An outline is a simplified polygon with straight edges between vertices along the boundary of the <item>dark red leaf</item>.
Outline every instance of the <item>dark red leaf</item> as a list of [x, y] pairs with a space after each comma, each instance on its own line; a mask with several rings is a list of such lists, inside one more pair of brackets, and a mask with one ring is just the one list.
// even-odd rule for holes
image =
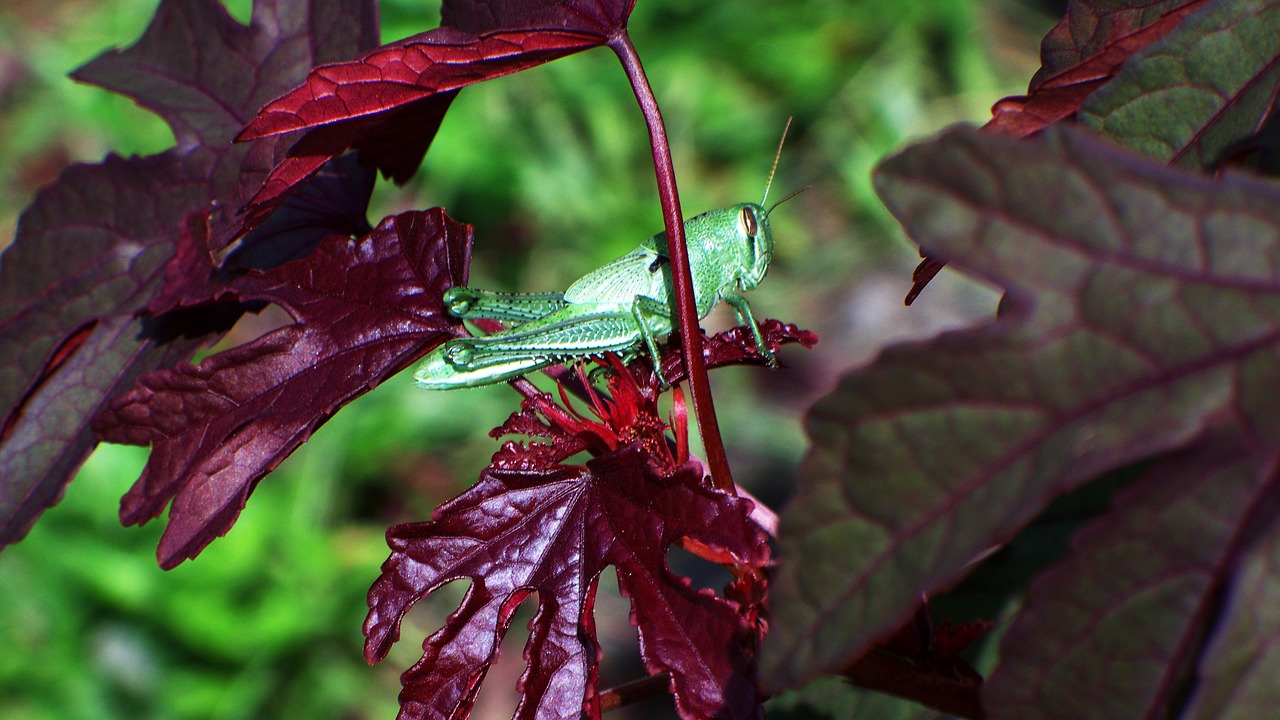
[[685, 718], [753, 718], [761, 716], [751, 654], [753, 630], [736, 605], [675, 576], [665, 564], [669, 546], [685, 537], [726, 552], [745, 565], [761, 567], [768, 554], [764, 533], [749, 520], [750, 501], [721, 493], [703, 484], [701, 468], [689, 464], [666, 478], [654, 474], [649, 455], [633, 444], [590, 461], [586, 467], [565, 466], [541, 471], [486, 470], [475, 487], [436, 510], [433, 521], [393, 527], [387, 534], [392, 553], [369, 594], [370, 612], [365, 623], [367, 660], [380, 661], [398, 638], [400, 622], [410, 606], [453, 579], [470, 578], [473, 586], [444, 628], [425, 640], [423, 658], [403, 675], [401, 718], [466, 717], [518, 603], [536, 591], [539, 606], [524, 653], [528, 666], [520, 681], [523, 695], [517, 718], [600, 716], [596, 687], [598, 652], [592, 613], [599, 574], [607, 565], [615, 566], [621, 592], [632, 600], [632, 618], [639, 631], [642, 657], [649, 673], [669, 672], [678, 709]]
[[361, 151], [362, 161], [380, 168], [398, 182], [406, 181], [419, 164], [456, 91], [467, 85], [524, 70], [560, 57], [604, 44], [608, 38], [579, 31], [541, 30], [472, 34], [446, 26], [376, 49], [352, 61], [321, 66], [311, 71], [303, 85], [266, 105], [237, 137], [240, 142], [299, 130], [310, 130], [289, 152], [289, 157], [274, 169], [260, 191], [251, 199], [246, 229], [268, 217], [288, 193], [311, 177], [325, 162], [352, 147]]
[[309, 179], [327, 161], [354, 147], [362, 162], [402, 184], [416, 171], [456, 93], [466, 85], [523, 70], [575, 52], [602, 45], [624, 30], [635, 0], [573, 0], [567, 3], [536, 0], [495, 3], [464, 0], [442, 4], [442, 27], [384, 46], [355, 60], [314, 69], [303, 86], [269, 104], [242, 132], [239, 141], [295, 130], [308, 130], [303, 139], [293, 146], [252, 199], [243, 229], [251, 229], [267, 218], [290, 192]]
[[[1276, 450], [1250, 445], [1242, 428], [1230, 423], [1211, 432], [1189, 452], [1173, 455], [1153, 467], [1144, 478], [1115, 499], [1113, 511], [1077, 535], [1070, 558], [1037, 579], [1028, 592], [1025, 607], [1001, 640], [1001, 662], [988, 684], [987, 700], [1011, 717], [1045, 720], [1077, 717], [1103, 707], [1108, 717], [1154, 717], [1169, 714], [1183, 703], [1190, 687], [1210, 697], [1237, 693], [1237, 680], [1220, 677], [1222, 670], [1206, 652], [1204, 639], [1218, 628], [1217, 614], [1247, 614], [1257, 633], [1256, 619], [1273, 613], [1271, 601], [1227, 592], [1237, 581], [1255, 533], [1276, 527], [1274, 502], [1280, 491]], [[1241, 717], [1265, 717], [1273, 713], [1273, 701], [1236, 694], [1234, 710]], [[1263, 653], [1250, 663], [1274, 682], [1280, 667]], [[1090, 687], [1087, 698], [1072, 693], [1078, 687]], [[1232, 713], [1221, 712], [1193, 717], [1223, 717]]]
[[[710, 369], [732, 365], [744, 365], [767, 366], [767, 360], [758, 353], [751, 333], [747, 327], [740, 326], [704, 339], [703, 350], [706, 366]], [[790, 344], [798, 344], [805, 348], [811, 348], [819, 341], [816, 333], [773, 319], [766, 319], [759, 324], [766, 346], [776, 354], [781, 347]], [[677, 337], [672, 335], [672, 351], [663, 355], [663, 375], [672, 383], [680, 382], [685, 378], [681, 348]]]
[[[984, 126], [985, 130], [1017, 136], [1026, 136], [1075, 115], [1089, 96], [1114, 78], [1129, 57], [1176, 29], [1187, 15], [1203, 6], [1207, 0], [1167, 0], [1163, 2], [1138, 1], [1123, 3], [1075, 0], [1061, 21], [1044, 39], [1041, 52], [1043, 66], [1030, 83], [1027, 95], [1003, 98], [993, 106], [991, 120]], [[924, 258], [915, 271], [905, 304], [910, 305], [947, 262], [925, 249]]]
[[[146, 469], [122, 502], [121, 520], [132, 525], [156, 517], [171, 499], [170, 521], [157, 552], [162, 566], [171, 567], [194, 555], [231, 526], [257, 482], [339, 408], [412, 362], [435, 345], [462, 332], [460, 322], [446, 314], [440, 298], [447, 287], [465, 284], [471, 237], [470, 227], [454, 222], [438, 209], [392, 216], [366, 237], [329, 236], [312, 255], [270, 271], [229, 274], [215, 269], [208, 252], [194, 252], [195, 243], [185, 245], [152, 309], [158, 311], [226, 301], [275, 303], [287, 311], [296, 322], [245, 345], [209, 357], [197, 366], [183, 364], [142, 376], [136, 386], [95, 419], [94, 428], [104, 440], [154, 446]], [[188, 286], [210, 288], [205, 298], [191, 298]]]
[[[1043, 68], [1031, 82], [1027, 95], [1001, 99], [992, 109], [993, 118], [984, 129], [1024, 137], [1048, 125], [1074, 115], [1091, 94], [1114, 77], [1128, 58], [1175, 29], [1186, 16], [1204, 4], [1208, 0], [1185, 0], [1179, 4], [1174, 4], [1164, 13], [1137, 27], [1130, 27], [1137, 19], [1131, 10], [1124, 14], [1126, 22], [1106, 23], [1109, 33], [1105, 36], [1094, 35], [1086, 44], [1091, 53], [1052, 73], [1046, 73]], [[1064, 24], [1069, 24], [1092, 11], [1083, 4], [1073, 6], [1074, 13], [1068, 15], [1045, 41], [1046, 46], [1061, 35]], [[1107, 17], [1114, 18], [1120, 13], [1110, 12]], [[1061, 61], [1065, 53], [1055, 56]]]
[[326, 237], [332, 234], [363, 235], [373, 230], [367, 219], [367, 209], [376, 178], [376, 170], [359, 166], [356, 154], [348, 153], [329, 162], [310, 183], [289, 197], [269, 219], [234, 245], [224, 263], [227, 268], [269, 269], [306, 256]]
[[1269, 118], [1275, 117], [1280, 91], [1280, 16], [1280, 0], [1211, 3], [1186, 18], [1169, 34], [1132, 56], [1113, 79], [1088, 98], [1079, 113], [1080, 124], [1142, 154], [1189, 169], [1213, 173], [1237, 153], [1250, 147]]
[[1050, 77], [1066, 71], [1101, 53], [1118, 39], [1132, 34], [1156, 22], [1162, 17], [1190, 3], [1200, 4], [1200, 0], [1070, 0], [1062, 19], [1044, 38], [1041, 48], [1042, 67], [1031, 80], [1031, 89], [1038, 87]]
[[293, 85], [315, 64], [349, 57], [378, 43], [377, 6], [371, 1], [320, 0], [312, 3], [282, 0], [256, 4], [251, 26], [245, 27], [230, 17], [216, 0], [169, 0], [161, 5], [154, 20], [138, 43], [124, 51], [109, 51], [73, 73], [74, 78], [126, 95], [163, 117], [174, 131], [178, 152], [205, 147], [217, 153], [217, 164], [208, 170], [212, 186], [204, 202], [183, 210], [202, 210], [213, 201], [213, 235], [215, 248], [227, 245], [239, 223], [236, 213], [260, 186], [267, 171], [296, 138], [289, 137], [238, 148], [229, 144], [261, 105]]
[[608, 38], [624, 30], [636, 0], [508, 0], [498, 3], [482, 0], [446, 0], [441, 7], [442, 25], [478, 34], [500, 30], [556, 29], [577, 31]]
[[[1170, 33], [1189, 14], [1200, 8], [1207, 0], [1181, 0], [1180, 3], [1160, 3], [1161, 14], [1152, 13], [1152, 3], [1142, 3], [1142, 8], [1111, 9], [1101, 13], [1089, 3], [1074, 3], [1063, 20], [1045, 39], [1041, 53], [1046, 63], [1032, 80], [1025, 96], [1006, 97], [991, 109], [992, 118], [984, 130], [1022, 137], [1075, 114], [1088, 96], [1111, 80], [1133, 54]], [[1093, 30], [1080, 46], [1060, 47], [1084, 23]]]
[[134, 315], [159, 287], [162, 269], [178, 241], [184, 215], [214, 207], [213, 234], [227, 237], [235, 226], [234, 211], [260, 184], [275, 155], [275, 140], [232, 148], [228, 142], [262, 102], [297, 82], [312, 64], [356, 52], [377, 34], [373, 3], [326, 0], [308, 3], [258, 2], [249, 28], [236, 23], [215, 0], [170, 0], [162, 4], [144, 38], [128, 50], [108, 52], [75, 73], [77, 78], [128, 94], [166, 118], [178, 139], [178, 148], [150, 158], [108, 158], [101, 164], [72, 166], [23, 213], [15, 241], [0, 262], [0, 420], [5, 430], [0, 439], [0, 544], [18, 540], [45, 508], [57, 501], [66, 482], [94, 443], [87, 422], [111, 396], [129, 388], [140, 372], [186, 360], [198, 345], [224, 332], [239, 311], [225, 307], [186, 317], [187, 326], [179, 333], [167, 321], [137, 320]]

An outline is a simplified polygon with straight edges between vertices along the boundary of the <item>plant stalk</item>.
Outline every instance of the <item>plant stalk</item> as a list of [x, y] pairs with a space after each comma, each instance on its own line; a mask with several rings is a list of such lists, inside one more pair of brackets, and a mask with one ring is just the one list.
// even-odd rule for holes
[[635, 680], [603, 692], [600, 696], [600, 708], [603, 713], [643, 700], [662, 695], [668, 692], [670, 684], [670, 677], [666, 672]]
[[694, 409], [713, 485], [722, 491], [737, 493], [719, 430], [702, 351], [702, 336], [694, 296], [691, 271], [673, 165], [661, 113], [636, 51], [627, 34], [622, 31], [607, 44], [620, 59], [644, 116], [649, 133], [660, 200], [662, 205], [671, 267], [678, 328], [684, 350], [683, 359], [692, 397]]

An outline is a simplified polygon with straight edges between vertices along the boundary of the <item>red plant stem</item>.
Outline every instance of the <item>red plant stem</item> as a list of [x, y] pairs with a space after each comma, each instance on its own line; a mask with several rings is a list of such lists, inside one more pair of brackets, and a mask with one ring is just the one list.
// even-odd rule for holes
[[694, 409], [713, 485], [726, 492], [736, 492], [718, 425], [703, 356], [701, 331], [694, 298], [692, 278], [673, 165], [660, 111], [636, 51], [627, 34], [622, 31], [608, 43], [622, 63], [646, 121], [649, 131], [658, 189], [663, 211], [673, 282], [673, 290], [686, 374], [689, 381]]
[[668, 692], [670, 681], [669, 675], [665, 673], [643, 678], [626, 683], [601, 693], [600, 698], [600, 706], [602, 711], [610, 711], [641, 700], [659, 696]]

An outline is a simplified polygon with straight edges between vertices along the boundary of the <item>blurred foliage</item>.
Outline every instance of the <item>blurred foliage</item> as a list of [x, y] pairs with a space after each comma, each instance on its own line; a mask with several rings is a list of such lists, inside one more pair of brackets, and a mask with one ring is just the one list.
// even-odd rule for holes
[[[381, 533], [388, 524], [417, 519], [473, 481], [497, 445], [485, 434], [517, 406], [506, 388], [426, 395], [401, 376], [340, 412], [259, 488], [234, 530], [195, 561], [163, 574], [152, 557], [160, 527], [121, 528], [112, 509], [141, 469], [145, 449], [102, 447], [23, 543], [0, 554], [0, 718], [392, 718], [400, 669], [417, 658], [413, 642], [373, 670], [360, 657], [364, 594], [386, 552]], [[798, 322], [823, 336], [815, 351], [783, 353], [791, 373], [731, 368], [713, 377], [722, 425], [738, 481], [770, 503], [786, 499], [803, 442], [797, 416], [839, 373], [890, 340], [929, 334], [991, 312], [993, 297], [945, 273], [911, 312], [900, 307], [915, 259], [870, 189], [869, 168], [896, 147], [956, 121], [983, 121], [996, 98], [1021, 91], [1037, 65], [1038, 40], [1054, 21], [1028, 1], [937, 0], [927, 3], [826, 0], [689, 3], [682, 0], [640, 0], [630, 26], [666, 119], [686, 215], [760, 196], [786, 117], [795, 116], [770, 198], [813, 185], [772, 217], [778, 251], [770, 277], [751, 297], [758, 314]], [[497, 289], [549, 290], [630, 249], [662, 226], [645, 129], [626, 79], [608, 50], [600, 49], [461, 92], [418, 176], [403, 189], [380, 184], [370, 217], [438, 205], [478, 227], [472, 283]], [[151, 154], [173, 143], [163, 122], [122, 98], [68, 81], [64, 75], [109, 47], [133, 43], [148, 22], [155, 0], [5, 0], [0, 18], [0, 246], [10, 240], [22, 207], [70, 161], [97, 161], [106, 152]], [[816, 699], [789, 698], [778, 710], [813, 707], [832, 717], [919, 716], [887, 699], [838, 698], [847, 688], [827, 682]], [[439, 2], [386, 0], [381, 6], [386, 41], [436, 25]], [[271, 312], [244, 322], [227, 342], [246, 342], [282, 321]], [[229, 3], [237, 18], [248, 18], [249, 1]], [[716, 315], [707, 326], [721, 330], [729, 317]]]

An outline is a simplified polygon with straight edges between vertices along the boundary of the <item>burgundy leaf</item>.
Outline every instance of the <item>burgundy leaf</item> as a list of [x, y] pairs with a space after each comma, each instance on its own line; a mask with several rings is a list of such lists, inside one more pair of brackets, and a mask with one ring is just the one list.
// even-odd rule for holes
[[563, 56], [601, 45], [609, 38], [578, 31], [536, 30], [472, 34], [445, 26], [376, 49], [352, 61], [320, 66], [311, 71], [303, 85], [266, 105], [237, 137], [240, 142], [299, 130], [310, 130], [289, 152], [289, 157], [274, 169], [259, 192], [252, 198], [246, 229], [262, 222], [294, 188], [311, 177], [325, 162], [352, 147], [361, 151], [363, 161], [378, 167], [398, 182], [406, 181], [419, 164], [456, 91], [467, 85], [524, 70]]
[[[1214, 179], [1171, 169], [1061, 126], [1021, 140], [962, 128], [895, 156], [877, 170], [877, 189], [911, 236], [942, 251], [963, 269], [1007, 291], [999, 317], [988, 325], [885, 351], [871, 366], [847, 375], [835, 391], [812, 408], [806, 427], [815, 444], [802, 466], [800, 490], [783, 515], [779, 536], [782, 559], [772, 590], [774, 625], [761, 662], [774, 687], [784, 687], [845, 663], [904, 621], [920, 592], [933, 593], [959, 579], [983, 552], [1007, 542], [1054, 498], [1131, 462], [1216, 442], [1206, 431], [1225, 417], [1237, 417], [1250, 445], [1265, 455], [1280, 448], [1272, 399], [1280, 382], [1280, 193], [1274, 185], [1234, 175]], [[1146, 553], [1121, 551], [1115, 563], [1147, 563]], [[1151, 542], [1173, 542], [1168, 533], [1156, 534]]]
[[415, 173], [456, 93], [466, 85], [526, 69], [563, 56], [602, 45], [624, 30], [635, 0], [574, 0], [565, 3], [540, 0], [495, 3], [465, 0], [443, 3], [442, 27], [377, 49], [353, 61], [314, 69], [303, 86], [269, 104], [240, 134], [240, 141], [304, 128], [308, 131], [273, 171], [252, 200], [243, 230], [257, 226], [279, 206], [283, 198], [313, 175], [328, 160], [351, 148], [358, 149], [361, 161], [401, 184]]
[[[742, 325], [704, 339], [703, 352], [707, 369], [736, 365], [768, 366], [767, 360], [758, 353], [750, 330]], [[767, 319], [760, 323], [760, 329], [766, 346], [776, 354], [783, 345], [798, 344], [807, 349], [812, 347], [819, 341], [816, 333], [773, 319]], [[672, 351], [663, 355], [663, 373], [670, 383], [676, 383], [685, 379], [682, 352], [677, 336], [672, 335]]]
[[624, 30], [636, 0], [509, 0], [499, 3], [482, 0], [446, 0], [441, 7], [442, 25], [478, 34], [499, 30], [556, 29], [582, 32], [607, 38]]
[[[1131, 56], [1176, 29], [1185, 17], [1205, 4], [1206, 0], [1187, 0], [1100, 2], [1096, 0], [1076, 0], [1070, 5], [1064, 18], [1044, 39], [1041, 52], [1043, 66], [1030, 83], [1027, 95], [1003, 98], [992, 107], [993, 116], [983, 129], [1016, 136], [1026, 136], [1075, 115], [1090, 96], [1113, 79]], [[910, 306], [925, 287], [946, 264], [946, 260], [935, 255], [932, 248], [924, 246], [921, 252], [923, 259], [913, 274], [912, 285], [904, 301]]]
[[1215, 720], [1227, 717], [1266, 717], [1275, 711], [1275, 679], [1277, 675], [1276, 649], [1280, 646], [1280, 585], [1280, 523], [1273, 523], [1254, 534], [1241, 536], [1238, 543], [1228, 605], [1218, 616], [1214, 634], [1205, 650], [1196, 680], [1183, 717], [1189, 720]]
[[461, 605], [443, 628], [425, 641], [423, 658], [404, 674], [400, 718], [467, 717], [517, 604], [536, 591], [539, 609], [531, 624], [517, 718], [600, 716], [596, 688], [598, 653], [592, 614], [599, 573], [608, 565], [615, 566], [621, 592], [632, 599], [632, 618], [639, 631], [642, 657], [650, 673], [668, 672], [678, 708], [684, 718], [761, 718], [750, 650], [753, 632], [735, 604], [693, 587], [666, 567], [668, 546], [685, 538], [725, 551], [741, 563], [759, 567], [768, 559], [764, 533], [748, 519], [751, 502], [704, 486], [700, 468], [688, 464], [667, 477], [656, 475], [639, 445], [629, 445], [580, 466], [536, 471], [485, 470], [477, 486], [434, 511], [432, 521], [394, 527], [387, 534], [392, 553], [369, 594], [370, 612], [365, 623], [367, 660], [380, 661], [398, 638], [400, 622], [410, 606], [451, 580], [468, 577], [473, 582]]
[[[985, 129], [1017, 136], [1025, 136], [1075, 114], [1087, 98], [1112, 79], [1131, 56], [1176, 29], [1186, 16], [1204, 4], [1207, 0], [1184, 0], [1180, 3], [1164, 3], [1168, 8], [1164, 14], [1152, 16], [1149, 22], [1135, 27], [1130, 26], [1141, 17], [1126, 12], [1122, 23], [1114, 12], [1107, 16], [1118, 22], [1104, 24], [1108, 31], [1090, 38], [1083, 46], [1091, 51], [1051, 73], [1046, 72], [1048, 64], [1032, 79], [1027, 95], [1001, 99], [992, 109], [993, 117]], [[1050, 53], [1048, 46], [1062, 31], [1061, 23], [1045, 40], [1046, 49], [1042, 51], [1047, 63], [1051, 55], [1057, 64], [1080, 53]], [[1064, 18], [1063, 23], [1080, 22], [1091, 10], [1085, 3], [1073, 7], [1074, 12]]]
[[228, 305], [186, 317], [180, 332], [169, 321], [133, 318], [159, 286], [162, 269], [178, 243], [184, 215], [214, 207], [213, 233], [229, 235], [231, 212], [256, 188], [273, 160], [275, 140], [234, 148], [226, 143], [261, 102], [297, 82], [313, 63], [358, 50], [377, 30], [371, 3], [331, 0], [306, 3], [258, 2], [251, 27], [240, 26], [213, 0], [170, 0], [163, 2], [143, 39], [132, 48], [107, 53], [78, 71], [75, 77], [123, 92], [166, 117], [180, 142], [177, 148], [151, 158], [108, 158], [101, 164], [69, 167], [22, 215], [15, 241], [0, 261], [0, 453], [0, 544], [17, 541], [45, 508], [57, 501], [65, 484], [94, 443], [86, 420], [144, 371], [186, 360], [198, 345], [222, 334], [239, 312]]
[[269, 269], [306, 256], [326, 237], [332, 234], [363, 235], [373, 230], [367, 219], [367, 209], [376, 179], [376, 170], [359, 166], [356, 154], [348, 153], [329, 162], [313, 180], [296, 193], [292, 194], [268, 220], [240, 240], [227, 255], [224, 265], [229, 268]]
[[[248, 344], [209, 357], [197, 366], [184, 364], [142, 376], [134, 389], [116, 400], [94, 422], [94, 429], [104, 440], [154, 446], [146, 469], [122, 502], [121, 517], [129, 525], [155, 518], [172, 499], [170, 520], [157, 553], [162, 567], [171, 567], [192, 556], [230, 528], [257, 482], [297, 447], [336, 410], [381, 382], [444, 340], [461, 333], [461, 323], [446, 313], [440, 300], [445, 288], [466, 283], [471, 227], [454, 222], [440, 209], [392, 216], [366, 237], [329, 236], [309, 257], [266, 272], [249, 271], [227, 276], [214, 268], [209, 253], [185, 252], [171, 265], [164, 292], [154, 301], [153, 312], [225, 301], [277, 303], [294, 318], [295, 324], [272, 332]], [[186, 290], [191, 284], [211, 288], [207, 298], [193, 299]]]
[[1116, 41], [1158, 21], [1162, 17], [1190, 3], [1201, 4], [1198, 0], [1069, 0], [1065, 14], [1058, 24], [1045, 36], [1041, 48], [1042, 67], [1032, 79], [1031, 85], [1033, 90], [1049, 78], [1084, 62], [1088, 58], [1099, 54]]
[[213, 236], [217, 248], [227, 245], [239, 223], [235, 215], [262, 183], [266, 173], [295, 138], [282, 138], [238, 148], [229, 144], [262, 104], [294, 85], [313, 65], [348, 57], [378, 43], [377, 8], [373, 1], [314, 0], [278, 0], [256, 4], [251, 26], [245, 27], [229, 16], [216, 0], [167, 0], [141, 39], [127, 50], [109, 51], [73, 73], [75, 78], [127, 95], [164, 118], [174, 131], [179, 152], [199, 147], [212, 149], [219, 159], [209, 172], [212, 187], [205, 202], [182, 210], [201, 210], [214, 199]]

